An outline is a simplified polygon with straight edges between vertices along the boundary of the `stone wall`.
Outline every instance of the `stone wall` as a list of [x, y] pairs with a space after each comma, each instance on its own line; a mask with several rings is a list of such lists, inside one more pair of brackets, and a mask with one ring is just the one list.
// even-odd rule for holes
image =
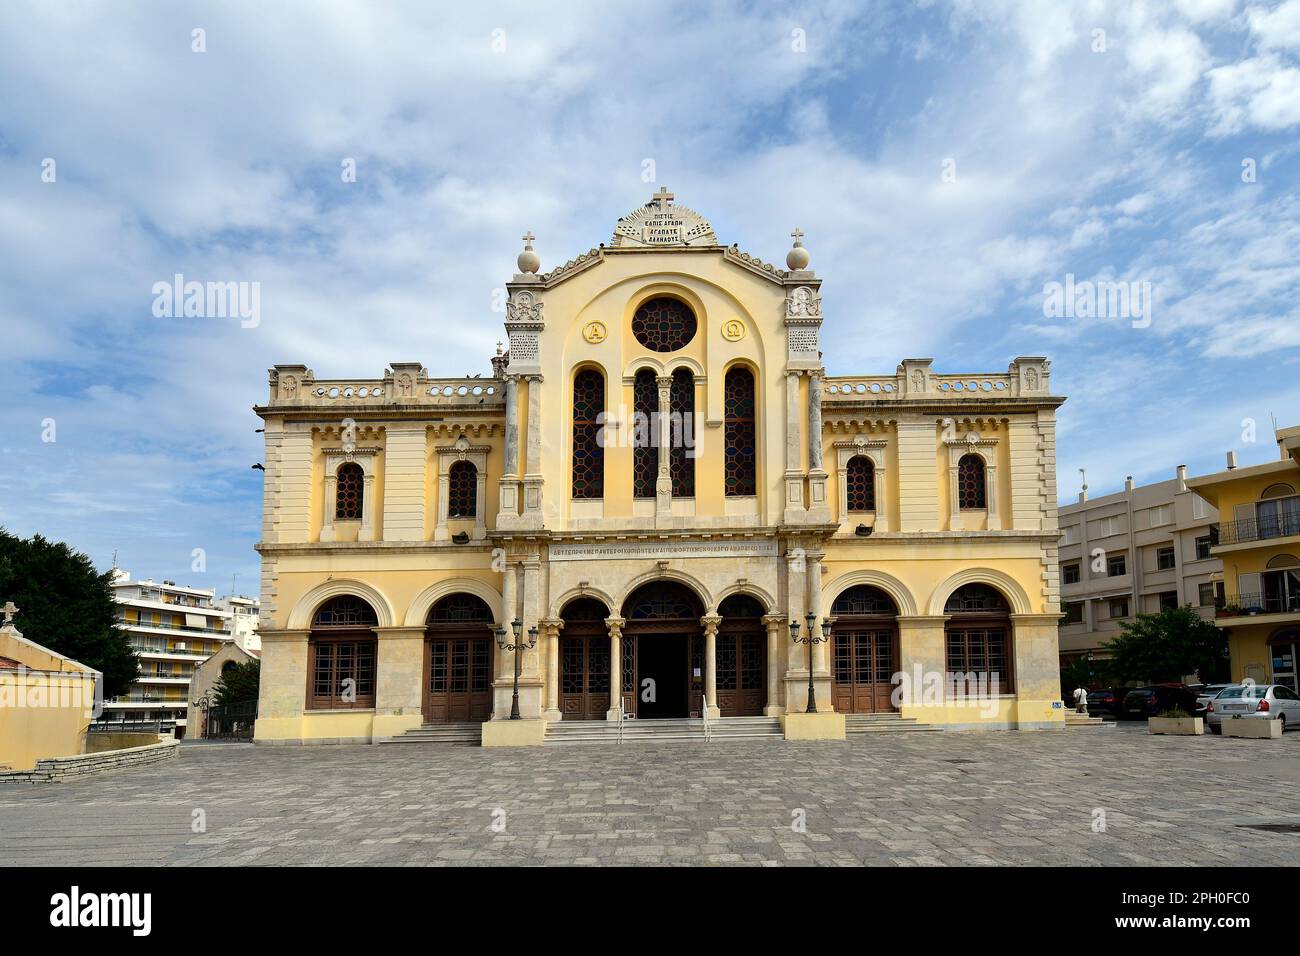
[[0, 783], [28, 783], [67, 782], [89, 775], [142, 766], [162, 760], [174, 758], [179, 755], [179, 741], [170, 740], [144, 746], [106, 752], [37, 760], [34, 770], [0, 773]]

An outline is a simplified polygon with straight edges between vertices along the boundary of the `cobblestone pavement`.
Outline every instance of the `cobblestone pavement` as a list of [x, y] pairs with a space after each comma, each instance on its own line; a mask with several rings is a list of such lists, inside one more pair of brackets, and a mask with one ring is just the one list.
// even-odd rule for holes
[[[1300, 858], [1300, 834], [1244, 828], [1242, 822], [1300, 822], [1300, 731], [1275, 741], [1147, 736], [1139, 726], [1102, 730], [874, 735], [841, 742], [801, 743], [770, 740], [497, 750], [437, 745], [272, 748], [235, 744], [184, 744], [179, 759], [72, 783], [0, 788], [0, 865], [87, 864], [649, 864], [1105, 865], [1295, 864]], [[1093, 832], [1098, 812], [1104, 812], [1105, 832]]]

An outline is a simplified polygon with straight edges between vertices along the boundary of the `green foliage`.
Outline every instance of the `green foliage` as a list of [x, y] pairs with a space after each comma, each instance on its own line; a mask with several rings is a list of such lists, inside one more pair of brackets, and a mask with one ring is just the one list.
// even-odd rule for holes
[[260, 662], [256, 659], [227, 668], [214, 684], [214, 697], [216, 705], [224, 705], [257, 700], [260, 678]]
[[102, 672], [104, 699], [125, 694], [138, 672], [138, 661], [125, 633], [116, 623], [115, 604], [110, 586], [111, 572], [99, 574], [88, 557], [63, 543], [51, 543], [39, 535], [23, 540], [0, 528], [0, 604], [10, 600], [20, 609], [14, 623], [24, 637]]
[[1110, 671], [1122, 682], [1157, 682], [1181, 680], [1186, 675], [1195, 673], [1206, 683], [1221, 681], [1228, 668], [1227, 637], [1210, 621], [1204, 620], [1189, 604], [1182, 607], [1167, 609], [1155, 614], [1138, 614], [1134, 619], [1121, 623], [1121, 634], [1105, 646], [1111, 652]]
[[1157, 716], [1161, 718], [1174, 719], [1185, 719], [1193, 716], [1181, 707], [1175, 706], [1161, 711]]

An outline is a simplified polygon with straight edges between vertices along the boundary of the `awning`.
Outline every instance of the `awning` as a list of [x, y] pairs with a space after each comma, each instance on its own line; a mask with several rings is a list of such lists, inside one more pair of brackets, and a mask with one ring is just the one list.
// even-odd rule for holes
[[205, 615], [199, 614], [194, 614], [186, 613], [186, 626], [203, 628], [207, 628], [207, 619]]

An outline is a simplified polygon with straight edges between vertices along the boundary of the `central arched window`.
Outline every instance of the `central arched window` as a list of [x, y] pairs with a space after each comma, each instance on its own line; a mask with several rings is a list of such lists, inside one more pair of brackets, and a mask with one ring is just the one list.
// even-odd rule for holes
[[313, 619], [309, 640], [309, 678], [307, 708], [312, 709], [370, 708], [375, 706], [377, 641], [374, 629], [378, 622], [373, 608], [365, 601], [351, 594], [330, 599], [318, 609]]
[[962, 456], [958, 463], [958, 501], [960, 510], [984, 510], [987, 506], [985, 462], [978, 454], [969, 453]]
[[724, 386], [725, 426], [725, 494], [729, 497], [757, 495], [757, 457], [755, 415], [755, 387], [752, 373], [744, 366], [734, 366], [726, 374]]
[[1002, 593], [988, 584], [972, 583], [960, 587], [945, 602], [944, 613], [949, 616], [945, 626], [946, 660], [949, 674], [963, 675], [969, 691], [970, 674], [992, 694], [1013, 692], [1013, 665], [1010, 608]]
[[655, 352], [664, 353], [679, 350], [689, 343], [695, 336], [698, 324], [694, 312], [682, 301], [669, 297], [657, 297], [648, 300], [639, 306], [633, 316], [632, 329], [634, 336], [641, 345]]
[[453, 518], [475, 518], [477, 513], [477, 469], [473, 463], [466, 461], [457, 461], [448, 468], [448, 517]]
[[871, 459], [863, 455], [857, 455], [850, 459], [846, 467], [847, 499], [847, 511], [852, 512], [875, 512], [874, 464]]
[[593, 368], [584, 368], [574, 378], [572, 440], [572, 498], [577, 499], [599, 499], [603, 497], [604, 451], [602, 444], [602, 418], [605, 408], [605, 382], [601, 372]]
[[364, 488], [364, 474], [360, 465], [355, 462], [344, 462], [337, 471], [335, 521], [361, 520], [362, 515]]
[[655, 438], [657, 431], [658, 393], [655, 372], [649, 369], [643, 369], [636, 373], [633, 388], [634, 418], [633, 427], [633, 477], [635, 498], [655, 498], [658, 461], [657, 442]]
[[680, 368], [673, 372], [670, 390], [670, 470], [672, 486], [672, 497], [695, 497], [695, 443], [698, 437], [695, 433], [695, 391], [693, 374], [688, 369]]

